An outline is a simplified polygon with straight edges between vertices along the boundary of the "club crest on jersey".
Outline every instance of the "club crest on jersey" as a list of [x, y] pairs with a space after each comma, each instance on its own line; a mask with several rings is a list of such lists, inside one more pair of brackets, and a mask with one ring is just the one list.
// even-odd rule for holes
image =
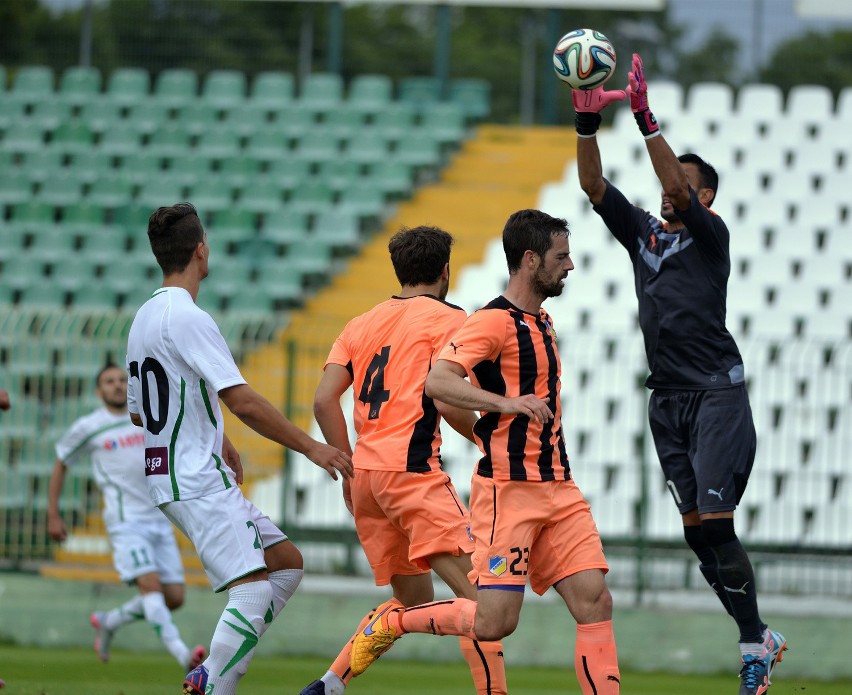
[[470, 541], [473, 542], [473, 539], [471, 531], [471, 527], [472, 526], [468, 525], [466, 527], [466, 532]]
[[153, 447], [145, 449], [145, 476], [158, 475], [169, 475], [168, 451], [167, 447]]
[[497, 556], [489, 558], [488, 563], [489, 571], [496, 576], [500, 576], [505, 573], [508, 567], [507, 558], [504, 556]]
[[552, 324], [546, 319], [544, 319], [543, 322], [545, 324], [546, 330], [549, 335], [554, 338], [556, 337], [556, 333], [554, 328]]

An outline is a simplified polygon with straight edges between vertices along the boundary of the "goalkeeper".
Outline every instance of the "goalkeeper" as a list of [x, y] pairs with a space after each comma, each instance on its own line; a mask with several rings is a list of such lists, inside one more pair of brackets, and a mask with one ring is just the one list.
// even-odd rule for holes
[[[768, 629], [759, 616], [753, 568], [734, 528], [734, 511], [746, 487], [755, 457], [756, 435], [746, 389], [744, 367], [737, 344], [725, 326], [727, 283], [730, 271], [729, 231], [722, 219], [710, 209], [718, 189], [717, 171], [696, 154], [674, 155], [650, 109], [641, 57], [634, 54], [626, 92], [594, 90], [571, 92], [576, 113], [577, 156], [580, 185], [614, 237], [627, 250], [633, 266], [640, 321], [650, 373], [645, 385], [651, 390], [648, 410], [650, 427], [664, 475], [682, 517], [686, 542], [698, 557], [700, 571], [738, 627], [741, 654], [740, 695], [758, 695], [767, 691], [771, 672], [787, 645], [783, 635]], [[633, 205], [602, 174], [601, 158], [596, 138], [602, 108], [627, 97], [662, 188], [660, 219]]]

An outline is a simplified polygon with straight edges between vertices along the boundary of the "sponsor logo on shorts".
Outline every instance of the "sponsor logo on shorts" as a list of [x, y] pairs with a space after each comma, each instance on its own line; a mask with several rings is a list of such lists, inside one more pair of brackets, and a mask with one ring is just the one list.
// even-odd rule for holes
[[145, 476], [156, 475], [169, 475], [168, 451], [167, 447], [152, 447], [145, 449], [145, 462], [146, 466], [145, 471]]
[[507, 558], [504, 556], [496, 556], [488, 559], [489, 572], [496, 576], [500, 576], [507, 571], [508, 567]]

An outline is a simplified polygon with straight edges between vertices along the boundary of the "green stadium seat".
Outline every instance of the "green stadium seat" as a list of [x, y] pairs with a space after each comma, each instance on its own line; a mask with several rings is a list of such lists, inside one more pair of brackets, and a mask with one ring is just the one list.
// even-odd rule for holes
[[181, 181], [186, 187], [193, 187], [200, 181], [204, 180], [211, 175], [214, 162], [213, 158], [195, 151], [190, 151], [182, 156], [171, 160], [167, 171], [170, 176]]
[[[96, 271], [96, 264], [93, 259], [82, 253], [73, 253], [64, 257], [59, 265], [55, 266], [51, 281], [65, 291], [71, 293], [77, 293], [84, 285], [93, 283]], [[74, 303], [75, 296], [71, 302]]]
[[242, 137], [247, 138], [257, 132], [269, 129], [271, 125], [268, 115], [268, 111], [259, 107], [252, 105], [235, 107], [226, 111], [222, 121], [223, 125], [227, 126], [231, 130], [237, 133]]
[[50, 176], [55, 175], [62, 170], [62, 157], [60, 153], [51, 149], [44, 148], [25, 154], [21, 162], [20, 169], [21, 174], [30, 182], [36, 182], [40, 183]]
[[266, 179], [261, 179], [251, 186], [243, 190], [240, 195], [238, 203], [240, 206], [248, 209], [256, 213], [267, 214], [277, 213], [284, 205], [284, 200], [280, 186], [276, 182]]
[[135, 152], [128, 153], [120, 158], [116, 172], [124, 180], [135, 186], [139, 186], [151, 179], [161, 176], [165, 170], [162, 157], [148, 150], [148, 148], [143, 147]]
[[157, 156], [172, 159], [183, 156], [190, 150], [191, 146], [190, 134], [184, 128], [177, 125], [169, 124], [164, 124], [153, 132], [145, 149], [150, 153]]
[[69, 234], [60, 225], [50, 225], [35, 230], [30, 245], [26, 248], [26, 253], [37, 258], [42, 262], [54, 264], [59, 263], [65, 258], [75, 252], [76, 238], [74, 234]]
[[[5, 283], [0, 285], [0, 305], [7, 305], [13, 303], [15, 293], [12, 287], [7, 285]], [[2, 434], [2, 430], [0, 430], [0, 434]]]
[[102, 78], [100, 70], [94, 67], [73, 66], [65, 70], [61, 76], [59, 88], [59, 96], [63, 102], [73, 105], [79, 106], [99, 98], [102, 86]]
[[67, 302], [65, 290], [48, 280], [32, 284], [22, 289], [21, 293], [20, 304], [29, 308], [62, 308], [66, 306]]
[[397, 142], [408, 136], [414, 130], [416, 113], [414, 105], [396, 102], [391, 104], [376, 115], [373, 122], [373, 128], [380, 133], [388, 140], [392, 142]]
[[440, 143], [428, 132], [412, 132], [398, 142], [392, 156], [395, 160], [414, 167], [423, 168], [437, 167], [441, 161]]
[[113, 223], [122, 229], [126, 237], [134, 240], [134, 249], [142, 247], [146, 254], [146, 260], [152, 260], [151, 252], [148, 246], [147, 233], [148, 221], [155, 208], [136, 202], [128, 202], [115, 209], [113, 217]]
[[107, 82], [106, 95], [108, 100], [121, 107], [132, 106], [141, 102], [148, 97], [151, 85], [150, 76], [147, 71], [141, 68], [119, 68], [112, 72]]
[[204, 101], [218, 109], [224, 109], [231, 108], [244, 102], [246, 98], [247, 88], [247, 81], [244, 73], [236, 70], [213, 70], [205, 77], [201, 96]]
[[117, 103], [101, 99], [97, 99], [88, 101], [81, 106], [79, 116], [80, 120], [87, 124], [91, 131], [97, 135], [102, 135], [110, 129], [125, 123], [121, 117], [120, 107]]
[[109, 156], [122, 157], [135, 153], [142, 148], [142, 135], [130, 125], [124, 124], [120, 125], [116, 124], [103, 133], [97, 145], [97, 150]]
[[164, 105], [152, 100], [145, 100], [131, 105], [126, 118], [126, 122], [143, 135], [150, 136], [161, 128], [169, 125], [169, 117], [168, 108]]
[[93, 204], [110, 209], [117, 209], [131, 202], [133, 194], [133, 186], [130, 181], [124, 178], [106, 172], [93, 181], [87, 194], [86, 199]]
[[243, 151], [246, 155], [250, 156], [259, 161], [276, 161], [288, 156], [290, 152], [290, 138], [283, 132], [258, 131], [249, 137]]
[[326, 133], [328, 137], [336, 139], [339, 141], [346, 141], [353, 137], [358, 137], [364, 132], [365, 126], [365, 117], [362, 113], [346, 108], [342, 108], [337, 110], [331, 111], [327, 114], [320, 128], [322, 132]]
[[362, 240], [360, 234], [360, 223], [357, 213], [339, 208], [326, 211], [316, 216], [311, 234], [313, 240], [320, 241], [332, 248], [351, 252], [356, 250], [360, 247]]
[[99, 233], [109, 228], [106, 223], [106, 210], [101, 206], [94, 204], [88, 200], [82, 200], [64, 207], [61, 214], [60, 225], [66, 234], [74, 235], [84, 238], [83, 247], [87, 246], [86, 238]]
[[71, 158], [65, 169], [68, 174], [73, 176], [85, 184], [91, 184], [100, 177], [113, 175], [114, 171], [112, 165], [112, 157], [108, 154], [94, 149], [74, 154]]
[[370, 166], [368, 173], [368, 177], [388, 196], [392, 197], [405, 196], [410, 193], [414, 185], [412, 173], [412, 167], [393, 159], [387, 159]]
[[292, 140], [297, 140], [313, 130], [317, 127], [317, 120], [312, 112], [308, 109], [298, 104], [293, 104], [282, 107], [271, 112], [272, 124], [273, 130], [284, 134]]
[[40, 185], [38, 193], [38, 198], [43, 202], [56, 207], [63, 207], [81, 200], [83, 196], [82, 191], [83, 185], [81, 181], [75, 177], [66, 174], [62, 172], [58, 172], [47, 178]]
[[128, 252], [127, 237], [122, 230], [104, 226], [92, 229], [90, 233], [83, 235], [83, 244], [82, 253], [94, 264], [105, 266], [115, 263], [120, 266], [125, 266], [125, 258]]
[[41, 229], [51, 228], [54, 223], [55, 214], [53, 207], [44, 201], [29, 195], [26, 199], [11, 206], [11, 213], [8, 228], [13, 234], [15, 239], [20, 242], [26, 234], [30, 234]]
[[277, 308], [291, 308], [300, 305], [304, 299], [305, 293], [302, 283], [302, 278], [298, 268], [284, 258], [276, 258], [263, 261], [256, 266], [257, 275], [255, 281], [256, 285], [263, 288], [272, 299]]
[[267, 173], [270, 179], [276, 182], [282, 190], [290, 191], [310, 176], [311, 165], [308, 161], [291, 156], [271, 161]]
[[264, 288], [253, 285], [244, 285], [237, 288], [225, 301], [225, 310], [249, 315], [254, 314], [266, 314], [271, 313], [274, 309], [273, 299]]
[[449, 92], [449, 98], [451, 102], [461, 107], [467, 118], [473, 120], [480, 120], [490, 115], [490, 107], [491, 85], [487, 80], [472, 78], [459, 78], [450, 81]]
[[220, 160], [218, 168], [218, 173], [221, 178], [228, 181], [231, 186], [238, 189], [242, 188], [253, 183], [259, 174], [260, 170], [260, 161], [242, 153], [238, 153]]
[[6, 66], [0, 65], [0, 95], [4, 94], [7, 89], [7, 75], [5, 67]]
[[317, 214], [332, 206], [334, 202], [334, 193], [332, 189], [327, 183], [314, 179], [309, 179], [302, 182], [293, 189], [288, 205], [291, 210], [311, 214]]
[[20, 103], [31, 104], [53, 98], [54, 86], [54, 74], [52, 68], [44, 66], [24, 66], [19, 68], [15, 76], [12, 88], [8, 93], [7, 98]]
[[343, 80], [339, 75], [330, 73], [315, 73], [307, 76], [302, 83], [299, 98], [300, 105], [315, 113], [324, 113], [339, 108], [343, 98]]
[[186, 200], [185, 188], [179, 179], [172, 178], [164, 173], [159, 178], [150, 180], [142, 186], [135, 199], [137, 203], [148, 207], [152, 211], [162, 206], [168, 206]]
[[342, 213], [348, 213], [363, 219], [380, 218], [385, 208], [385, 199], [383, 190], [374, 182], [368, 179], [354, 182], [342, 192], [336, 209]]
[[255, 237], [257, 228], [257, 215], [250, 210], [236, 206], [232, 205], [216, 211], [212, 214], [210, 223], [207, 227], [208, 239], [212, 236], [222, 236], [230, 242]]
[[347, 152], [347, 155], [336, 161], [330, 161], [319, 164], [316, 178], [328, 184], [334, 191], [339, 193], [355, 183], [363, 176], [363, 168], [360, 162], [356, 159], [349, 157]]
[[63, 122], [52, 135], [51, 146], [61, 152], [68, 154], [73, 154], [88, 150], [92, 148], [94, 141], [94, 134], [87, 124], [78, 119]]
[[213, 158], [220, 159], [237, 155], [241, 150], [241, 144], [240, 137], [238, 133], [219, 124], [208, 129], [199, 136], [196, 145], [196, 151], [203, 155]]
[[176, 116], [176, 124], [192, 136], [199, 136], [215, 128], [219, 121], [218, 110], [209, 104], [202, 102], [191, 102], [178, 109]]
[[149, 248], [145, 257], [140, 259], [145, 262], [127, 262], [128, 257], [126, 253], [122, 257], [115, 259], [115, 262], [108, 262], [103, 264], [102, 273], [99, 279], [104, 287], [108, 288], [117, 294], [125, 294], [133, 288], [140, 286], [147, 288], [155, 286], [160, 276], [154, 277], [151, 273], [147, 261], [154, 258]]
[[298, 267], [304, 276], [329, 276], [331, 269], [333, 256], [331, 247], [323, 241], [308, 237], [301, 240], [288, 249], [286, 256], [287, 261], [294, 267]]
[[44, 133], [51, 133], [57, 129], [60, 125], [71, 120], [71, 105], [56, 100], [49, 100], [40, 102], [34, 105], [28, 118], [30, 122], [36, 124]]
[[401, 80], [399, 86], [399, 101], [406, 102], [421, 108], [426, 104], [433, 102], [437, 102], [441, 100], [440, 87], [440, 82], [437, 78], [431, 77], [408, 77]]
[[264, 218], [260, 228], [260, 238], [266, 239], [286, 248], [304, 239], [309, 234], [308, 213], [297, 212], [287, 207], [276, 213], [268, 215]]
[[169, 68], [160, 72], [156, 79], [153, 95], [158, 102], [170, 108], [179, 108], [195, 100], [198, 93], [198, 78], [195, 72], [189, 69], [181, 68]]
[[25, 178], [8, 174], [13, 172], [4, 172], [0, 174], [0, 205], [13, 205], [24, 202], [30, 198], [32, 194], [32, 185]]
[[326, 132], [320, 129], [307, 132], [298, 142], [294, 150], [295, 156], [310, 161], [317, 163], [336, 160], [340, 158], [341, 154], [341, 149], [336, 139], [330, 138]]
[[267, 109], [274, 109], [292, 101], [294, 97], [294, 80], [292, 74], [284, 72], [266, 71], [257, 74], [253, 79], [250, 100], [253, 105]]
[[362, 164], [370, 165], [389, 159], [389, 143], [384, 133], [376, 127], [363, 131], [348, 141], [344, 158]]
[[457, 105], [448, 103], [428, 104], [421, 114], [421, 120], [420, 127], [428, 132], [443, 145], [450, 145], [458, 143], [464, 139], [466, 133], [465, 124], [465, 115]]
[[261, 261], [271, 258], [279, 257], [280, 245], [268, 239], [252, 237], [233, 241], [231, 247], [234, 255], [236, 259], [247, 264], [253, 268]]
[[2, 149], [14, 153], [24, 153], [39, 150], [45, 146], [44, 132], [37, 124], [26, 121], [19, 121], [11, 124], [5, 132], [2, 143]]
[[224, 210], [234, 205], [234, 189], [228, 180], [220, 176], [210, 176], [202, 179], [194, 186], [190, 188], [187, 194], [187, 198], [197, 209], [202, 217], [218, 211]]
[[[19, 396], [14, 398], [14, 405], [4, 417], [2, 423], [2, 429], [4, 436], [10, 439], [20, 440], [31, 439], [39, 435], [45, 422], [45, 413], [39, 398], [28, 396]], [[9, 366], [11, 371], [15, 365], [19, 366], [21, 362], [15, 362]]]
[[[100, 311], [113, 311], [118, 307], [119, 301], [119, 293], [99, 281], [90, 281], [89, 283], [83, 284], [74, 291], [71, 305], [74, 309]], [[60, 373], [64, 365], [58, 369]]]
[[45, 262], [40, 258], [33, 254], [25, 253], [17, 256], [14, 263], [8, 263], [4, 265], [3, 279], [3, 283], [12, 288], [18, 290], [28, 287], [32, 284], [43, 282], [45, 273]]
[[358, 75], [351, 81], [346, 108], [357, 111], [362, 114], [373, 115], [378, 113], [392, 102], [393, 94], [393, 86], [392, 81], [389, 77], [382, 75]]
[[25, 106], [21, 103], [8, 100], [4, 98], [0, 100], [0, 133], [3, 133], [16, 123], [21, 123], [25, 117]]

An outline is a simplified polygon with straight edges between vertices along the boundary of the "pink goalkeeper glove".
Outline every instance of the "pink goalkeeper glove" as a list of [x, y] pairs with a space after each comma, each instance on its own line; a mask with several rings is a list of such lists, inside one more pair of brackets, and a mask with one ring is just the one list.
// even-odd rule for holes
[[628, 82], [627, 93], [630, 99], [631, 108], [638, 126], [643, 135], [647, 139], [659, 135], [659, 126], [653, 114], [649, 109], [647, 91], [647, 84], [644, 77], [644, 69], [642, 60], [639, 54], [633, 53], [632, 69], [628, 74]]
[[600, 111], [612, 102], [624, 100], [627, 94], [622, 90], [604, 91], [603, 85], [590, 90], [572, 90], [572, 100], [576, 112], [575, 123], [577, 136], [587, 138], [594, 137], [601, 121]]

